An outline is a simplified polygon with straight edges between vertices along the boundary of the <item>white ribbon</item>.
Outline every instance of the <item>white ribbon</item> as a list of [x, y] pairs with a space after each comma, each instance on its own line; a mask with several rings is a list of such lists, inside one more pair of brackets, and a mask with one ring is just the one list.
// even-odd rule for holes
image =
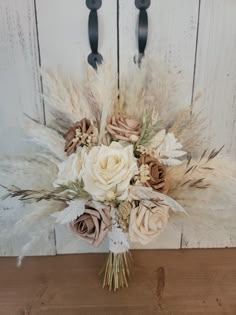
[[114, 253], [117, 254], [127, 252], [129, 249], [130, 248], [128, 238], [128, 233], [124, 233], [120, 227], [118, 226], [116, 222], [113, 222], [112, 227], [112, 231], [108, 233], [109, 243], [109, 250]]

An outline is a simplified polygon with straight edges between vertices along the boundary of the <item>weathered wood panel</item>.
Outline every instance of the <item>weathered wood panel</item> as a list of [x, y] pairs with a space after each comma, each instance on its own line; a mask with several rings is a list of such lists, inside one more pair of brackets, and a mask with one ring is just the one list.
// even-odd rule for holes
[[[182, 0], [181, 4], [174, 0], [151, 1], [151, 6], [148, 10], [149, 22], [149, 35], [146, 52], [146, 56], [154, 56], [159, 60], [164, 60], [170, 70], [174, 71], [185, 88], [180, 93], [179, 97], [182, 101], [183, 106], [190, 103], [193, 97], [202, 92], [199, 104], [208, 118], [207, 137], [211, 139], [212, 147], [218, 147], [225, 143], [225, 153], [232, 158], [236, 157], [236, 87], [235, 83], [236, 73], [236, 61], [234, 56], [236, 48], [236, 4], [234, 0]], [[39, 70], [39, 60], [41, 56], [42, 66], [60, 70], [80, 80], [84, 75], [84, 64], [90, 51], [87, 30], [88, 16], [89, 12], [84, 1], [72, 0], [36, 0], [36, 9], [32, 0], [2, 0], [0, 4], [0, 93], [1, 97], [0, 136], [1, 152], [17, 154], [27, 147], [22, 143], [20, 129], [24, 112], [43, 122], [44, 118], [43, 105], [39, 96], [41, 89]], [[138, 12], [132, 0], [118, 0], [118, 13], [116, 0], [104, 0], [101, 8], [98, 12], [99, 20], [99, 49], [105, 60], [111, 60], [117, 66], [117, 12], [119, 19], [118, 27], [119, 39], [119, 68], [120, 82], [124, 78], [137, 53], [137, 24]], [[235, 214], [225, 208], [205, 218], [200, 214], [186, 219], [182, 228], [171, 224], [158, 241], [150, 244], [150, 248], [170, 248], [213, 247], [236, 246], [235, 222]], [[56, 227], [56, 247], [59, 253], [92, 251], [90, 247], [76, 240], [62, 227]], [[21, 239], [13, 238], [0, 244], [0, 255], [17, 255], [20, 247], [27, 237]], [[1, 220], [1, 228], [12, 228], [15, 218], [9, 215], [7, 220], [3, 212], [15, 205], [11, 201], [9, 205], [1, 204], [0, 216], [6, 221]], [[54, 233], [49, 234], [49, 248], [44, 242], [34, 253], [54, 253]], [[106, 242], [99, 250], [106, 251], [108, 247]], [[37, 17], [38, 23], [39, 39], [37, 35]], [[203, 217], [208, 220], [202, 224]]]
[[45, 257], [27, 258], [21, 269], [16, 269], [14, 258], [0, 258], [0, 314], [25, 314], [76, 315], [80, 314], [85, 315], [93, 314], [102, 315], [106, 314], [123, 315], [207, 315], [236, 315], [236, 285], [235, 281], [236, 273], [236, 250], [230, 249], [221, 249], [219, 250], [209, 250], [133, 251], [132, 273], [129, 288], [115, 293], [101, 288], [101, 279], [98, 274], [105, 258], [104, 254], [67, 255], [52, 257]]
[[199, 102], [204, 113], [208, 119], [207, 134], [212, 148], [225, 146], [223, 153], [236, 160], [236, 60], [235, 56], [236, 48], [236, 2], [233, 0], [227, 0], [223, 1], [217, 0], [202, 0], [201, 3], [199, 21], [199, 32], [196, 55], [196, 71], [194, 89], [194, 95], [197, 95], [198, 91], [202, 92], [202, 96]]
[[[66, 1], [62, 0], [37, 0], [37, 9], [39, 36], [42, 67], [54, 70], [59, 70], [67, 75], [79, 80], [83, 79], [85, 75], [87, 56], [91, 52], [88, 37], [88, 16], [90, 11], [86, 6], [85, 1], [71, 0]], [[114, 71], [117, 71], [117, 0], [104, 0], [101, 7], [98, 11], [99, 33], [99, 45], [98, 50], [102, 55], [105, 62], [110, 61], [114, 66]], [[56, 229], [56, 244], [58, 253], [98, 251], [104, 251], [107, 246], [104, 243], [104, 248], [96, 249], [91, 249], [91, 246], [77, 239], [67, 231], [64, 227], [58, 226]], [[47, 119], [47, 108], [45, 108], [46, 112], [46, 121]]]
[[[185, 87], [185, 93], [181, 93], [181, 101], [184, 107], [191, 102], [193, 77], [196, 40], [198, 16], [198, 12], [199, 0], [182, 0], [181, 2], [173, 0], [161, 0], [159, 1], [151, 1], [151, 6], [147, 9], [148, 17], [148, 39], [145, 54], [147, 58], [165, 63], [171, 72], [176, 73], [179, 78], [181, 85]], [[134, 62], [134, 58], [138, 58], [138, 50], [137, 27], [139, 10], [135, 6], [133, 0], [119, 0], [119, 31], [120, 79], [121, 81], [129, 69], [129, 65]]]
[[[180, 89], [176, 96], [179, 101], [179, 106], [185, 106], [191, 103], [194, 69], [196, 41], [198, 21], [199, 0], [185, 0], [180, 2], [173, 0], [161, 0], [159, 1], [151, 1], [151, 5], [148, 9], [148, 39], [145, 53], [146, 57], [153, 61], [157, 60], [157, 63], [164, 63], [167, 71], [170, 70], [171, 76], [175, 75], [180, 84]], [[138, 55], [137, 25], [139, 12], [136, 8], [133, 1], [119, 0], [119, 49], [120, 71], [120, 81], [122, 82]], [[176, 227], [171, 223], [169, 228], [161, 235], [160, 239], [152, 243], [150, 248], [179, 248], [181, 243], [181, 224]], [[143, 71], [141, 65], [140, 73]], [[168, 80], [168, 74], [166, 79]]]
[[[9, 154], [13, 157], [31, 150], [22, 139], [22, 132], [23, 112], [37, 120], [44, 121], [44, 112], [42, 103], [40, 97], [41, 88], [39, 70], [39, 61], [37, 35], [34, 1], [28, 0], [2, 0], [0, 3], [0, 97], [1, 95], [0, 106], [1, 111], [0, 120], [0, 137], [1, 157], [5, 154]], [[20, 213], [16, 216], [12, 214], [16, 203], [13, 199], [0, 203], [0, 225], [1, 229], [0, 246], [0, 255], [19, 255], [21, 247], [29, 240], [28, 235], [17, 236], [13, 234], [14, 223], [20, 218]], [[54, 235], [52, 230], [37, 247], [30, 254], [55, 254]], [[16, 168], [15, 178], [8, 178], [8, 184], [17, 184], [17, 170]], [[0, 181], [2, 184], [6, 183], [5, 175], [0, 173]], [[14, 169], [17, 166], [13, 165]]]
[[[199, 30], [196, 55], [196, 71], [194, 83], [194, 97], [197, 93], [202, 92], [202, 96], [199, 101], [201, 108], [207, 119], [207, 127], [205, 131], [208, 139], [208, 145], [211, 149], [220, 147], [225, 145], [222, 155], [227, 156], [235, 160], [236, 156], [236, 61], [235, 57], [236, 47], [236, 2], [233, 0], [227, 0], [223, 1], [217, 0], [202, 0], [200, 8], [199, 25]], [[182, 245], [183, 248], [206, 247], [232, 247], [236, 246], [236, 213], [235, 209], [230, 209], [226, 203], [224, 209], [219, 209], [214, 212], [207, 212], [207, 206], [199, 212], [195, 211], [192, 216], [186, 219], [183, 230]]]
[[40, 91], [40, 79], [38, 71], [38, 53], [36, 27], [33, 1], [27, 0], [2, 0], [0, 4], [0, 14], [1, 18], [0, 27], [0, 90], [1, 98], [0, 135], [1, 151], [8, 152], [16, 152], [17, 148], [20, 152], [22, 141], [19, 145], [20, 138], [19, 129], [22, 122], [23, 112], [39, 120], [43, 121], [43, 110], [39, 95]]

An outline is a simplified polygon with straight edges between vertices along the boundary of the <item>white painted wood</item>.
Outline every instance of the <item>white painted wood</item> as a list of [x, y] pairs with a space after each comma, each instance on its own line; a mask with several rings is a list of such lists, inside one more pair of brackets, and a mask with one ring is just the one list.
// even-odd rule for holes
[[1, 151], [13, 153], [15, 154], [16, 150], [20, 152], [21, 146], [19, 129], [22, 124], [23, 113], [26, 113], [36, 119], [43, 120], [43, 108], [39, 97], [40, 85], [38, 70], [38, 56], [36, 32], [33, 1], [29, 0], [2, 0], [0, 4], [0, 93], [1, 97], [0, 106], [1, 110], [0, 121], [0, 135]]
[[[145, 54], [147, 58], [157, 60], [166, 64], [171, 71], [179, 76], [178, 80], [181, 81], [181, 85], [185, 87], [185, 94], [181, 93], [181, 98], [183, 107], [191, 102], [195, 49], [197, 26], [198, 8], [198, 0], [184, 0], [180, 1], [172, 0], [159, 0], [157, 1], [151, 1], [151, 4], [147, 11], [148, 15], [148, 39]], [[120, 0], [119, 18], [120, 38], [120, 80], [122, 81], [129, 66], [138, 55], [137, 27], [139, 10], [135, 6], [133, 0]]]
[[[71, 0], [37, 0], [37, 8], [38, 24], [40, 45], [42, 68], [58, 69], [81, 80], [85, 74], [85, 65], [87, 62], [87, 55], [91, 52], [89, 44], [88, 33], [88, 16], [90, 11], [86, 6], [85, 1]], [[98, 11], [99, 35], [99, 39], [98, 50], [102, 55], [105, 61], [110, 60], [114, 63], [116, 72], [117, 64], [117, 37], [116, 18], [117, 14], [116, 5], [116, 0], [104, 0], [101, 7]]]
[[[180, 1], [172, 0], [153, 0], [148, 10], [149, 22], [149, 36], [145, 55], [154, 57], [165, 62], [170, 70], [176, 72], [185, 89], [179, 93], [183, 106], [191, 102], [193, 83], [195, 97], [200, 90], [203, 95], [199, 103], [209, 120], [207, 134], [214, 148], [225, 144], [226, 154], [235, 159], [236, 155], [236, 65], [235, 53], [236, 49], [236, 2], [232, 0], [201, 0], [195, 79], [194, 70], [199, 0], [184, 0]], [[1, 152], [15, 154], [26, 148], [20, 140], [21, 136], [22, 111], [43, 122], [44, 117], [43, 107], [38, 94], [41, 88], [38, 67], [39, 60], [37, 40], [34, 1], [28, 0], [2, 0], [0, 4], [0, 107], [1, 111], [0, 122], [0, 140]], [[89, 11], [86, 7], [84, 0], [36, 0], [42, 66], [60, 70], [80, 80], [84, 77], [84, 65], [90, 52], [87, 29]], [[203, 213], [184, 218], [182, 227], [180, 218], [169, 226], [156, 242], [149, 244], [149, 248], [157, 248], [228, 247], [236, 245], [236, 223], [235, 213], [225, 208], [204, 217], [204, 213], [208, 209], [202, 209]], [[124, 78], [137, 53], [137, 38], [135, 32], [137, 24], [138, 11], [135, 7], [133, 0], [119, 0], [119, 38], [120, 82]], [[102, 8], [98, 10], [99, 20], [99, 49], [105, 60], [111, 60], [116, 66], [117, 60], [117, 0], [103, 0]], [[35, 247], [31, 254], [55, 254], [54, 240], [56, 242], [56, 251], [60, 253], [107, 251], [108, 247], [107, 240], [100, 249], [95, 249], [78, 240], [63, 227], [57, 226], [55, 231], [56, 240], [52, 231], [44, 238], [38, 248]], [[25, 235], [20, 238], [11, 237], [0, 243], [0, 255], [18, 255], [21, 247], [29, 237]], [[8, 205], [0, 203], [0, 229], [11, 229], [16, 218], [3, 214], [16, 204], [13, 202]], [[207, 220], [202, 222], [203, 217]]]
[[[198, 14], [198, 0], [182, 0], [180, 6], [180, 1], [170, 0], [160, 0], [158, 1], [151, 1], [151, 5], [147, 11], [149, 22], [147, 47], [145, 53], [146, 57], [152, 60], [157, 60], [166, 64], [168, 70], [176, 74], [177, 80], [181, 82], [180, 86], [182, 89], [176, 97], [180, 100], [181, 107], [191, 103], [196, 41]], [[120, 15], [119, 26], [119, 31], [120, 35], [119, 40], [120, 48], [119, 52], [120, 58], [120, 82], [124, 79], [128, 70], [133, 62], [134, 58], [138, 57], [138, 44], [136, 32], [139, 12], [136, 8], [133, 0], [120, 0], [119, 17]], [[159, 239], [151, 244], [149, 248], [179, 248], [181, 241], [181, 223], [177, 228], [169, 227]]]
[[[90, 12], [86, 6], [85, 1], [73, 0], [37, 0], [37, 13], [42, 67], [45, 68], [47, 67], [53, 70], [59, 69], [67, 75], [71, 76], [81, 81], [85, 74], [85, 66], [87, 62], [87, 57], [90, 52], [88, 36], [88, 16]], [[117, 71], [117, 30], [116, 26], [117, 20], [117, 10], [116, 0], [102, 0], [102, 7], [98, 10], [99, 28], [99, 46], [98, 50], [102, 55], [105, 61], [111, 61], [114, 65], [114, 71]], [[58, 226], [55, 231], [56, 235], [56, 245], [58, 253], [84, 252], [97, 251], [103, 251], [103, 247], [96, 249], [77, 239], [67, 231], [64, 227]]]
[[55, 230], [56, 232], [56, 244], [57, 252], [61, 254], [76, 253], [87, 253], [104, 252], [108, 252], [108, 239], [107, 237], [97, 249], [93, 246], [88, 244], [88, 243], [77, 236], [71, 233], [65, 226], [61, 225], [57, 225]]
[[232, 158], [236, 159], [236, 60], [235, 56], [236, 48], [236, 2], [233, 0], [201, 0], [201, 7], [199, 25], [199, 34], [197, 50], [196, 71], [194, 94], [195, 95], [201, 90], [202, 96], [199, 102], [203, 111], [208, 119], [207, 135], [212, 147], [220, 147], [225, 144], [224, 152]]
[[[208, 120], [206, 132], [211, 148], [221, 147], [225, 143], [224, 154], [235, 160], [236, 156], [236, 60], [235, 56], [236, 48], [236, 2], [233, 0], [201, 0], [201, 6], [199, 24], [199, 35], [197, 48], [196, 71], [194, 91], [194, 96], [201, 90], [202, 96], [199, 103]], [[227, 203], [224, 208], [212, 213], [206, 213], [207, 209], [202, 209], [201, 213], [196, 213], [185, 222], [183, 233], [183, 248], [202, 247], [236, 247], [236, 209], [229, 209]]]
[[[9, 154], [16, 157], [18, 154], [33, 151], [22, 140], [22, 132], [23, 112], [34, 118], [43, 122], [44, 113], [42, 104], [39, 96], [40, 88], [40, 80], [38, 62], [38, 53], [36, 27], [34, 4], [33, 0], [2, 0], [0, 3], [0, 104], [1, 113], [0, 118], [0, 136], [1, 158], [3, 154]], [[20, 254], [20, 249], [30, 237], [26, 234], [19, 237], [8, 232], [13, 231], [14, 225], [17, 219], [13, 214], [16, 203], [13, 199], [6, 202], [0, 202], [0, 220], [1, 236], [6, 230], [5, 238], [0, 238], [0, 255], [7, 256], [13, 255], [14, 256]], [[54, 236], [54, 232], [50, 231], [45, 237], [47, 241], [40, 242], [38, 247], [33, 250], [30, 254], [55, 254]], [[0, 182], [3, 183], [3, 175], [4, 174], [0, 174]], [[17, 183], [17, 178], [13, 180], [12, 184]], [[21, 217], [19, 212], [18, 218]], [[1, 190], [0, 195], [3, 195]]]
[[[105, 252], [109, 252], [109, 242], [107, 236], [104, 240], [100, 246], [96, 248], [84, 241], [75, 235], [72, 235], [70, 231], [66, 227], [62, 225], [58, 225], [56, 228], [56, 236], [57, 248], [60, 254], [73, 253], [82, 253]], [[177, 227], [171, 222], [167, 227], [165, 231], [159, 236], [159, 238], [144, 246], [136, 243], [131, 244], [131, 249], [157, 249], [155, 248], [164, 249], [171, 249], [179, 247], [179, 241], [181, 238], [181, 228]]]

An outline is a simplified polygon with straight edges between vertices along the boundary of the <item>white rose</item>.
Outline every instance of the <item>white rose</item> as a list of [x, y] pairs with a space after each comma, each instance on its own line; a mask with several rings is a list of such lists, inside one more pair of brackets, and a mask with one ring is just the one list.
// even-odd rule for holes
[[82, 169], [82, 177], [84, 184], [84, 189], [92, 196], [94, 200], [102, 201], [107, 200], [124, 200], [127, 196], [131, 178], [135, 175], [138, 169], [136, 159], [133, 154], [133, 146], [131, 145], [124, 147], [119, 142], [113, 142], [108, 146], [102, 145], [93, 147], [86, 157], [85, 157]]
[[74, 181], [80, 178], [80, 174], [82, 167], [83, 155], [81, 151], [80, 152], [74, 153], [69, 156], [66, 160], [58, 165], [59, 173], [58, 171], [57, 179], [53, 182], [54, 187], [55, 187], [62, 184], [68, 184], [68, 182], [73, 181]]
[[129, 234], [131, 242], [138, 242], [144, 245], [148, 243], [158, 236], [163, 231], [166, 226], [168, 222], [169, 214], [168, 215], [169, 206], [153, 202], [153, 201], [144, 200], [140, 202], [139, 206], [131, 210], [129, 229]]

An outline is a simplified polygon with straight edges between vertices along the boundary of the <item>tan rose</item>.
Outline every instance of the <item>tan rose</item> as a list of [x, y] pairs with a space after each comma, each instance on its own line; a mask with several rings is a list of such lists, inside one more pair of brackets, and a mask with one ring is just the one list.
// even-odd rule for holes
[[129, 234], [131, 242], [138, 242], [144, 245], [150, 242], [160, 234], [165, 228], [168, 222], [169, 214], [168, 215], [169, 206], [155, 202], [146, 200], [140, 202], [139, 206], [131, 210], [129, 230]]
[[140, 135], [140, 121], [139, 121], [134, 118], [129, 117], [124, 114], [120, 113], [117, 113], [110, 117], [107, 122], [107, 130], [111, 136], [113, 140], [118, 140], [129, 141], [135, 144], [138, 140]]
[[98, 202], [87, 202], [85, 206], [85, 210], [83, 214], [75, 219], [74, 221], [69, 224], [69, 228], [83, 239], [97, 248], [99, 246], [108, 232], [109, 228], [110, 228], [111, 224], [110, 206], [105, 205]]
[[96, 144], [97, 138], [97, 129], [91, 121], [85, 118], [82, 119], [71, 126], [65, 136], [65, 146], [64, 151], [69, 155], [75, 152], [76, 152], [77, 147], [85, 145]]
[[141, 175], [141, 179], [145, 178], [144, 179], [144, 181], [141, 180], [144, 185], [152, 188], [154, 188], [153, 189], [162, 193], [167, 193], [168, 189], [168, 184], [166, 180], [166, 167], [156, 159], [148, 155], [141, 155], [141, 156], [138, 160], [138, 165], [139, 167], [141, 172], [147, 172], [145, 168], [143, 169], [144, 166], [147, 167], [148, 173], [148, 177], [146, 173], [145, 173], [146, 177]]

